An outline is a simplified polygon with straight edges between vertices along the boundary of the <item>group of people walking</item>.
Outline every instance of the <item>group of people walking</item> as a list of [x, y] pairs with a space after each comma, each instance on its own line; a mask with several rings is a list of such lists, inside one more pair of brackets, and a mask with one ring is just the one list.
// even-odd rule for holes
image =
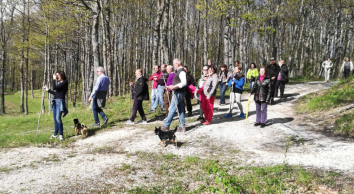
[[[228, 88], [230, 89], [230, 95], [229, 112], [223, 117], [228, 118], [233, 117], [233, 109], [236, 104], [240, 112], [237, 118], [243, 118], [245, 115], [241, 101], [245, 83], [249, 83], [250, 90], [249, 96], [254, 95], [254, 100], [256, 104], [256, 114], [257, 116], [255, 126], [265, 127], [267, 119], [267, 106], [274, 103], [274, 98], [278, 97], [283, 98], [284, 94], [285, 84], [289, 81], [288, 76], [288, 69], [283, 60], [277, 61], [271, 57], [269, 65], [258, 68], [255, 63], [252, 62], [245, 75], [242, 72], [242, 67], [237, 60], [235, 66], [230, 69], [224, 64], [220, 65], [220, 71], [215, 67], [209, 58], [207, 65], [203, 66], [202, 73], [199, 79], [196, 81], [189, 71], [187, 66], [183, 66], [180, 59], [175, 59], [172, 65], [162, 64], [160, 68], [157, 64], [154, 68], [154, 73], [148, 78], [144, 76], [141, 69], [135, 70], [135, 81], [130, 83], [133, 102], [132, 110], [132, 114], [126, 124], [146, 124], [147, 120], [143, 107], [143, 100], [148, 101], [150, 96], [149, 93], [148, 81], [152, 81], [151, 102], [150, 112], [155, 112], [160, 105], [160, 111], [165, 111], [166, 119], [165, 117], [161, 130], [168, 131], [177, 110], [180, 124], [177, 131], [185, 132], [185, 116], [193, 116], [192, 109], [191, 99], [196, 98], [199, 105], [199, 117], [196, 119], [204, 125], [209, 125], [212, 123], [214, 111], [214, 104], [218, 87], [220, 91], [220, 97], [219, 106], [226, 106], [225, 93]], [[53, 95], [52, 105], [55, 131], [51, 138], [58, 138], [63, 141], [63, 125], [60, 117], [67, 115], [65, 102], [65, 98], [68, 88], [68, 83], [64, 72], [61, 71], [54, 74], [52, 86], [53, 90], [49, 90], [47, 86], [43, 88]], [[92, 103], [92, 112], [95, 122], [93, 127], [97, 127], [101, 126], [98, 114], [103, 119], [102, 126], [108, 122], [108, 118], [102, 110], [105, 106], [107, 93], [109, 88], [110, 81], [102, 67], [98, 67], [96, 70], [98, 76], [88, 101]], [[342, 67], [343, 71], [346, 75], [353, 70], [353, 65], [347, 58]], [[325, 69], [333, 65], [329, 59], [323, 65]], [[138, 112], [141, 117], [141, 121], [135, 122]], [[326, 76], [329, 75], [330, 70], [326, 70]]]
[[[351, 72], [354, 70], [354, 67], [352, 61], [350, 61], [349, 57], [345, 57], [344, 60], [344, 61], [340, 69], [340, 73], [342, 73], [345, 79], [349, 77]], [[331, 74], [331, 70], [333, 66], [333, 62], [331, 60], [329, 56], [322, 64], [322, 69], [323, 67], [324, 71], [325, 82], [329, 82]]]

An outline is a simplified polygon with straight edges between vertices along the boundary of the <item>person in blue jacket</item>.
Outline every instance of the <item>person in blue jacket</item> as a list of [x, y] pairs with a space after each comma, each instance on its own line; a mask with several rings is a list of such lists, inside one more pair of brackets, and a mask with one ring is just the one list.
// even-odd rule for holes
[[228, 114], [224, 117], [227, 118], [232, 117], [232, 110], [234, 106], [235, 99], [240, 111], [240, 115], [237, 117], [241, 118], [244, 117], [243, 107], [241, 103], [241, 98], [243, 90], [244, 82], [245, 84], [245, 79], [244, 75], [239, 72], [242, 70], [242, 66], [238, 65], [236, 66], [235, 67], [235, 75], [229, 80], [228, 85], [231, 89], [230, 96], [230, 101], [229, 114]]

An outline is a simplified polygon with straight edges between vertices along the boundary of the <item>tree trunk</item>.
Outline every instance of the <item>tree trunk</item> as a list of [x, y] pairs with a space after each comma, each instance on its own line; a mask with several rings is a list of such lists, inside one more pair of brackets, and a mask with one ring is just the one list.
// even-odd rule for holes
[[160, 34], [160, 27], [162, 19], [163, 14], [165, 9], [166, 1], [168, 0], [162, 0], [162, 2], [161, 2], [157, 12], [157, 17], [155, 21], [154, 29], [153, 52], [153, 66], [158, 65], [159, 56], [159, 52]]

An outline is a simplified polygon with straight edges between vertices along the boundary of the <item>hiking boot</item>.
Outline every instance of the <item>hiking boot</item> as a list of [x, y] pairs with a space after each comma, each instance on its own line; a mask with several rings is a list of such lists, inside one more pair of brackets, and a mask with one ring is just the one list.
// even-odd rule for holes
[[58, 135], [55, 135], [53, 133], [49, 139], [59, 138], [58, 137]]
[[108, 118], [106, 117], [103, 122], [102, 125], [104, 125], [108, 123]]
[[96, 124], [92, 125], [92, 128], [99, 127], [100, 127], [100, 123], [94, 123]]
[[189, 116], [187, 117], [193, 116], [192, 112], [188, 112], [187, 116]]
[[255, 123], [254, 126], [260, 126], [262, 124], [260, 123]]
[[169, 127], [165, 127], [163, 124], [161, 127], [162, 132], [163, 131], [169, 131]]
[[265, 123], [261, 123], [261, 128], [267, 127], [266, 126], [266, 124]]
[[231, 118], [232, 116], [232, 114], [230, 113], [228, 114], [223, 118]]
[[149, 112], [156, 112], [156, 110], [150, 109]]
[[186, 132], [185, 126], [180, 126], [177, 128], [177, 132]]
[[147, 124], [147, 121], [145, 120], [141, 120], [136, 123], [138, 124]]
[[65, 140], [63, 136], [64, 135], [59, 135], [59, 139], [60, 141], [64, 141]]
[[136, 124], [132, 121], [130, 120], [129, 120], [124, 123], [130, 125]]
[[244, 113], [242, 113], [237, 117], [240, 118], [241, 118], [245, 116]]

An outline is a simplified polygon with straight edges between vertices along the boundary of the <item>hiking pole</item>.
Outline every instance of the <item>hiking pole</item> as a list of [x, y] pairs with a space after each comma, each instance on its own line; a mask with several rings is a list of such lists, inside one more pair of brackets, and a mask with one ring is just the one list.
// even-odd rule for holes
[[36, 136], [38, 136], [39, 130], [40, 120], [42, 112], [42, 109], [44, 105], [44, 99], [45, 93], [43, 88], [42, 90], [42, 95], [41, 102], [41, 106], [38, 120], [37, 129]]
[[172, 90], [172, 93], [173, 97], [171, 98], [175, 97], [174, 100], [175, 98], [175, 102], [177, 113], [179, 118], [180, 124], [182, 124], [179, 112], [178, 107], [178, 106], [175, 93], [174, 94], [174, 90]]
[[[167, 88], [167, 95], [169, 103], [170, 105], [171, 103], [169, 97], [169, 92]], [[163, 79], [165, 84], [166, 87], [166, 83], [165, 79]]]

